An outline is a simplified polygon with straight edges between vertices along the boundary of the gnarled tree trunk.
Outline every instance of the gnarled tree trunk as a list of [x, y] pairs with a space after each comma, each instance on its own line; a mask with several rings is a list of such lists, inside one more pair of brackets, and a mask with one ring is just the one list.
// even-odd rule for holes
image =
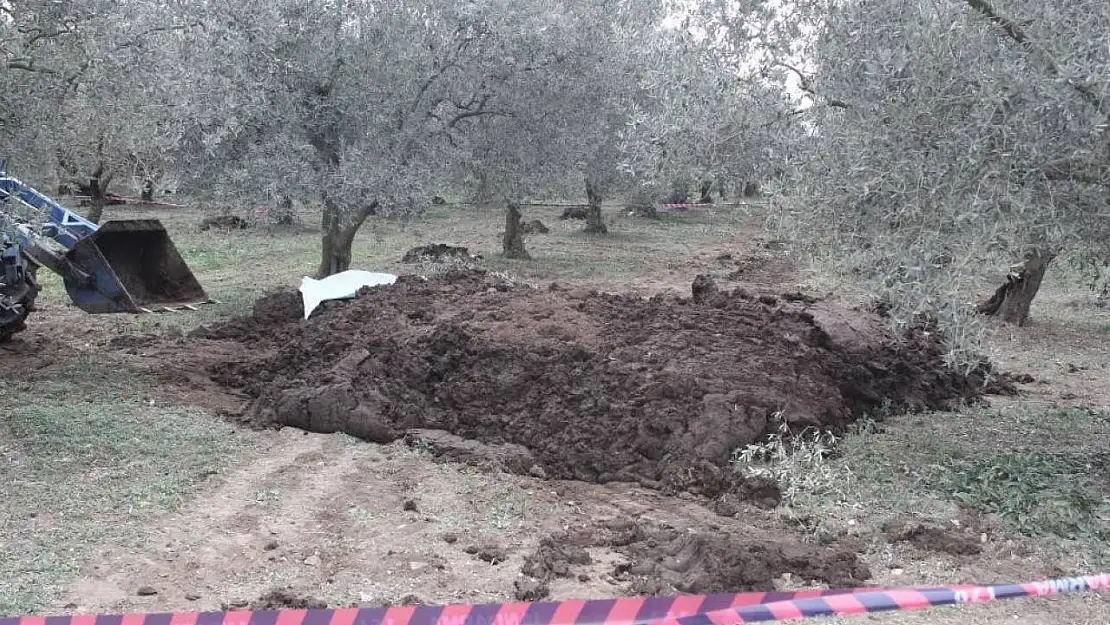
[[526, 260], [530, 258], [525, 246], [522, 234], [521, 221], [522, 216], [519, 207], [516, 203], [510, 202], [507, 207], [506, 214], [506, 223], [503, 241], [503, 256], [512, 259]]
[[90, 208], [86, 218], [95, 224], [99, 224], [103, 214], [104, 209], [107, 204], [107, 190], [112, 178], [112, 174], [104, 175], [104, 166], [101, 162], [93, 173], [89, 181]]
[[369, 216], [375, 214], [378, 206], [377, 199], [359, 207], [353, 211], [345, 211], [324, 190], [322, 199], [324, 204], [322, 222], [322, 254], [321, 263], [316, 274], [317, 280], [348, 270], [351, 264], [353, 240], [361, 226]]
[[712, 180], [706, 180], [701, 182], [699, 189], [699, 196], [698, 203], [703, 204], [712, 204], [713, 201], [711, 193], [712, 185]]
[[1023, 263], [1014, 266], [1011, 273], [990, 299], [979, 305], [978, 312], [985, 315], [998, 317], [1003, 322], [1020, 326], [1025, 324], [1033, 301], [1041, 285], [1045, 272], [1056, 254], [1040, 250], [1028, 252]]
[[602, 197], [600, 191], [588, 175], [585, 180], [585, 184], [588, 203], [586, 219], [586, 225], [583, 232], [598, 234], [606, 234], [608, 231], [601, 212]]

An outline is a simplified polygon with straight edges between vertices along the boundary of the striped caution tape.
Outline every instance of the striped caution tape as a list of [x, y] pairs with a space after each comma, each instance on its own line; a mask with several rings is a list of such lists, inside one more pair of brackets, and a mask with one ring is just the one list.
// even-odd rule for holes
[[1097, 575], [1058, 579], [1023, 584], [976, 586], [962, 586], [914, 589], [877, 590], [871, 589], [861, 592], [769, 602], [756, 605], [734, 607], [684, 616], [673, 616], [657, 620], [650, 625], [721, 625], [802, 619], [806, 618], [855, 615], [876, 612], [912, 610], [944, 606], [976, 604], [1005, 599], [1046, 596], [1060, 594], [1110, 589], [1110, 573]]
[[828, 590], [815, 589], [795, 592], [756, 592], [695, 596], [624, 598], [600, 600], [571, 600], [559, 602], [524, 602], [500, 604], [431, 606], [408, 606], [381, 608], [348, 608], [303, 610], [164, 613], [117, 615], [30, 617], [0, 618], [0, 625], [624, 625], [645, 624], [664, 618], [685, 616], [737, 607], [859, 592], [870, 589]]
[[963, 586], [911, 589], [888, 589], [816, 590], [700, 596], [656, 597], [579, 601], [433, 606], [412, 606], [381, 608], [300, 609], [216, 612], [152, 613], [146, 614], [0, 617], [0, 625], [723, 625], [928, 608], [939, 606], [982, 603], [996, 600], [1110, 589], [1110, 573], [1013, 585]]

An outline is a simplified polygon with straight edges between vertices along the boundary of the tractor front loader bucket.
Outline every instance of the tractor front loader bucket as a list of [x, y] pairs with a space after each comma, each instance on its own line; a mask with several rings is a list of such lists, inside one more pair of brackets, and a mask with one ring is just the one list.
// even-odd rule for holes
[[90, 314], [174, 311], [182, 307], [191, 309], [211, 301], [180, 255], [160, 221], [156, 219], [106, 221], [93, 233], [77, 242], [63, 257], [73, 270], [62, 273], [66, 289], [75, 306]]

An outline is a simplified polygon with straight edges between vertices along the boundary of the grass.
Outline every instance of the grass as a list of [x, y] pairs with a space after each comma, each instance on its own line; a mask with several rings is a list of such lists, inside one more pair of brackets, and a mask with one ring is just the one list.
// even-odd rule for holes
[[877, 426], [869, 421], [837, 440], [834, 448], [827, 439], [803, 438], [789, 445], [776, 436], [736, 459], [742, 468], [769, 471], [784, 487], [787, 518], [815, 538], [835, 536], [847, 526], [859, 523], [875, 531], [889, 518], [912, 518], [946, 524], [966, 510], [998, 521], [1006, 538], [1038, 543], [1039, 547], [1058, 554], [1079, 550], [1101, 565], [1110, 565], [1110, 455], [1104, 447], [1110, 436], [1110, 411], [1066, 407], [1040, 408], [1020, 404], [1002, 409], [966, 408], [958, 411], [892, 416]]
[[116, 371], [99, 370], [87, 359], [77, 359], [50, 376], [29, 376], [20, 380], [0, 379], [0, 403], [7, 408], [0, 426], [0, 481], [3, 485], [4, 505], [0, 512], [0, 614], [36, 614], [59, 596], [66, 582], [79, 572], [91, 549], [99, 545], [116, 544], [141, 546], [144, 537], [136, 530], [155, 515], [178, 508], [204, 479], [220, 470], [241, 441], [231, 436], [231, 426], [216, 426], [204, 414], [175, 407], [154, 405], [141, 391], [149, 383]]

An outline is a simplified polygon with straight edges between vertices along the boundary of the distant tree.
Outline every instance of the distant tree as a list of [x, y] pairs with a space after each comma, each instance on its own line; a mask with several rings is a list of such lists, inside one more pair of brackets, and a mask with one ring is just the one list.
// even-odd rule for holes
[[182, 66], [180, 52], [188, 50], [191, 33], [200, 23], [188, 8], [147, 0], [77, 0], [65, 3], [31, 0], [5, 5], [0, 21], [0, 78], [6, 86], [0, 93], [0, 133], [11, 157], [39, 183], [52, 179], [61, 187], [81, 186], [91, 194], [90, 219], [99, 222], [110, 182], [130, 175], [151, 182], [171, 164], [184, 125], [188, 123], [179, 105], [186, 68]]
[[699, 199], [709, 200], [714, 185], [720, 191], [723, 181], [734, 180], [738, 190], [746, 180], [759, 180], [785, 164], [784, 135], [798, 134], [798, 127], [791, 115], [794, 105], [778, 82], [767, 79], [764, 65], [750, 62], [754, 49], [746, 28], [741, 26], [749, 14], [737, 12], [732, 3], [705, 2], [687, 6], [680, 24], [654, 35], [637, 53], [636, 66], [653, 68], [639, 79], [641, 88], [653, 95], [648, 105], [636, 107], [622, 130], [621, 169], [660, 196], [675, 202], [687, 201], [691, 192], [699, 191]]
[[[398, 0], [372, 3], [354, 0], [246, 0], [212, 9], [220, 16], [209, 24], [214, 53], [203, 70], [216, 84], [204, 84], [192, 106], [218, 112], [218, 117], [204, 113], [203, 130], [191, 140], [216, 156], [211, 164], [217, 171], [232, 166], [222, 180], [224, 192], [312, 197], [322, 204], [323, 250], [317, 275], [324, 276], [349, 268], [354, 235], [367, 218], [375, 214], [416, 210], [439, 186], [479, 171], [488, 197], [516, 198], [521, 190], [561, 173], [566, 159], [582, 152], [590, 137], [567, 138], [586, 127], [575, 116], [599, 119], [592, 103], [574, 91], [590, 61], [611, 48], [604, 33], [621, 2], [597, 0], [554, 8], [537, 0], [494, 0], [465, 3], [441, 0], [416, 5]], [[594, 70], [586, 85], [604, 85]]]

